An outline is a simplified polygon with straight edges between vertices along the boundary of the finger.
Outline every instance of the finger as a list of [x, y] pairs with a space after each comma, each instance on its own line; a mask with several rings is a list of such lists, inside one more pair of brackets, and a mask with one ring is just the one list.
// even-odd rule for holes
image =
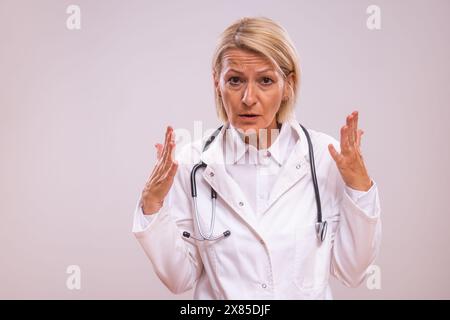
[[169, 125], [166, 129], [164, 145], [162, 147], [161, 155], [158, 159], [158, 162], [156, 166], [156, 170], [154, 170], [154, 172], [156, 176], [161, 176], [159, 175], [163, 174], [163, 170], [165, 166], [165, 156], [167, 153], [169, 148], [170, 134], [170, 133], [172, 129]]
[[163, 148], [163, 146], [159, 143], [157, 143], [153, 146], [155, 146], [157, 153], [157, 161], [154, 166], [148, 180], [150, 180], [150, 178], [156, 171], [158, 169], [159, 161], [160, 160]]
[[161, 160], [162, 164], [161, 171], [162, 169], [162, 174], [166, 174], [166, 173], [170, 168], [171, 164], [174, 162], [174, 158], [175, 146], [176, 146], [175, 141], [175, 132], [172, 130], [169, 135], [168, 141], [167, 143], [167, 147], [164, 152]]
[[164, 152], [162, 158], [163, 156], [163, 162], [167, 162], [167, 160], [170, 160], [172, 151], [175, 144], [173, 136], [174, 136], [174, 134], [173, 130], [171, 130], [168, 136], [167, 145], [167, 147]]
[[356, 143], [357, 139], [358, 131], [358, 126], [359, 112], [357, 111], [355, 111], [352, 113], [354, 118], [353, 121], [353, 135], [355, 143]]
[[170, 160], [173, 162], [175, 159], [175, 155], [176, 141], [175, 143], [176, 137], [174, 130], [172, 133], [171, 139], [171, 143], [172, 141], [173, 145], [170, 155]]
[[157, 143], [156, 145], [155, 143], [155, 147], [157, 150], [157, 160], [160, 160], [163, 152], [163, 145], [159, 143]]
[[173, 161], [168, 172], [168, 176], [169, 178], [173, 178], [175, 175], [178, 167], [178, 163], [177, 161]]
[[351, 151], [349, 140], [349, 127], [348, 125], [344, 125], [341, 129], [341, 137], [340, 141], [341, 149], [341, 154], [345, 155], [350, 153]]
[[338, 163], [339, 163], [341, 159], [342, 155], [339, 154], [332, 144], [329, 144], [328, 147], [331, 156], [337, 164]]
[[356, 146], [360, 147], [361, 143], [361, 137], [363, 134], [364, 133], [363, 130], [359, 129], [358, 130], [357, 135]]
[[357, 142], [356, 149], [359, 155], [362, 157], [361, 146], [361, 138], [364, 133], [364, 131], [359, 129], [358, 132], [358, 137]]
[[173, 157], [172, 155], [174, 151], [175, 147], [175, 142], [173, 141], [169, 141], [168, 143], [168, 147], [167, 152], [163, 159], [163, 172], [164, 172], [168, 171], [170, 167], [173, 162]]
[[354, 118], [352, 114], [351, 114], [347, 116], [346, 120], [346, 124], [349, 129], [348, 132], [348, 138], [350, 145], [353, 145], [355, 141], [353, 134], [353, 120]]
[[173, 146], [170, 154], [170, 158], [171, 162], [175, 162], [175, 154], [176, 146], [175, 137], [175, 133], [173, 133], [173, 141], [172, 139]]
[[162, 155], [162, 161], [164, 161], [167, 157], [168, 147], [169, 149], [170, 136], [173, 129], [169, 126], [168, 126], [166, 130], [165, 140], [164, 145], [164, 147]]

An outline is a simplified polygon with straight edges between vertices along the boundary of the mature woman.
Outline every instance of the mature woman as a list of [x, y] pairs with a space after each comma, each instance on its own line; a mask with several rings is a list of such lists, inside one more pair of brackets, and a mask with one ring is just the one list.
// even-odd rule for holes
[[181, 293], [193, 288], [195, 299], [327, 299], [332, 298], [328, 282], [330, 273], [349, 286], [358, 286], [363, 280], [367, 269], [374, 260], [380, 244], [381, 232], [380, 210], [377, 186], [368, 174], [360, 150], [362, 131], [358, 129], [358, 112], [348, 115], [340, 133], [340, 143], [326, 134], [303, 128], [295, 118], [294, 110], [300, 75], [296, 51], [286, 31], [278, 24], [267, 18], [243, 18], [226, 29], [220, 37], [213, 59], [213, 75], [218, 116], [224, 125], [214, 133], [215, 139], [196, 141], [183, 148], [174, 160], [175, 142], [173, 128], [167, 127], [164, 144], [157, 144], [157, 161], [141, 195], [135, 211], [133, 232], [149, 258], [158, 277], [173, 293]]

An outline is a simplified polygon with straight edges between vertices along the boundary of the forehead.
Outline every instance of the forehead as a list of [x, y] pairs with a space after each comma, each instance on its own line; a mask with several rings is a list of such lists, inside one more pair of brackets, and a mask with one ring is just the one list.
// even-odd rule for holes
[[275, 71], [275, 69], [273, 65], [269, 59], [260, 54], [245, 50], [239, 49], [230, 49], [224, 53], [222, 58], [223, 72], [227, 72], [230, 68], [231, 69], [242, 71], [257, 69], [257, 70], [268, 69]]

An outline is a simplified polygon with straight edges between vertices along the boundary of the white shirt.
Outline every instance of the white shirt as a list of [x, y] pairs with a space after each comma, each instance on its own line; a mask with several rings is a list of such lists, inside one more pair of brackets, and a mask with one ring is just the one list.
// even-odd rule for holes
[[266, 210], [270, 192], [280, 171], [296, 141], [294, 135], [295, 133], [288, 124], [282, 126], [278, 136], [273, 137], [274, 143], [267, 149], [262, 149], [258, 150], [252, 143], [245, 144], [243, 135], [235, 128], [231, 124], [227, 124], [230, 129], [224, 140], [224, 156], [231, 155], [229, 165], [226, 166], [227, 173], [237, 182], [252, 208], [256, 218], [259, 220]]
[[[316, 241], [314, 223], [316, 219], [316, 208], [312, 182], [310, 177], [308, 148], [305, 135], [294, 118], [283, 124], [279, 135], [268, 150], [257, 150], [251, 145], [246, 145], [234, 127], [227, 123], [209, 149], [200, 155], [203, 144], [199, 141], [186, 147], [178, 157], [180, 164], [174, 183], [161, 211], [155, 215], [144, 216], [140, 207], [136, 206], [133, 231], [152, 262], [157, 274], [170, 290], [177, 293], [185, 291], [195, 286], [194, 299], [287, 299], [310, 298], [326, 299], [332, 297], [328, 284], [329, 275], [333, 274], [349, 286], [355, 286], [363, 280], [366, 269], [376, 256], [381, 236], [380, 208], [376, 183], [366, 193], [346, 187], [326, 147], [331, 142], [339, 152], [339, 143], [333, 138], [322, 133], [309, 130], [313, 144], [324, 219], [329, 223], [326, 240], [321, 244]], [[197, 174], [198, 210], [204, 232], [208, 231], [211, 212], [210, 189], [212, 185], [218, 194], [214, 235], [230, 229], [230, 237], [212, 242], [207, 241], [199, 242], [181, 237], [181, 233], [185, 230], [198, 235], [190, 194], [190, 169], [200, 158], [208, 165], [204, 172]]]

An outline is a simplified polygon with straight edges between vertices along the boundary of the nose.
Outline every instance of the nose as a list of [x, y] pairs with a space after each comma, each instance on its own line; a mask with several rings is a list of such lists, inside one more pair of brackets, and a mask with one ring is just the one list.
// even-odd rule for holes
[[248, 106], [251, 106], [255, 104], [257, 99], [256, 96], [256, 90], [257, 90], [252, 82], [248, 82], [245, 90], [244, 93], [242, 100], [243, 103]]

